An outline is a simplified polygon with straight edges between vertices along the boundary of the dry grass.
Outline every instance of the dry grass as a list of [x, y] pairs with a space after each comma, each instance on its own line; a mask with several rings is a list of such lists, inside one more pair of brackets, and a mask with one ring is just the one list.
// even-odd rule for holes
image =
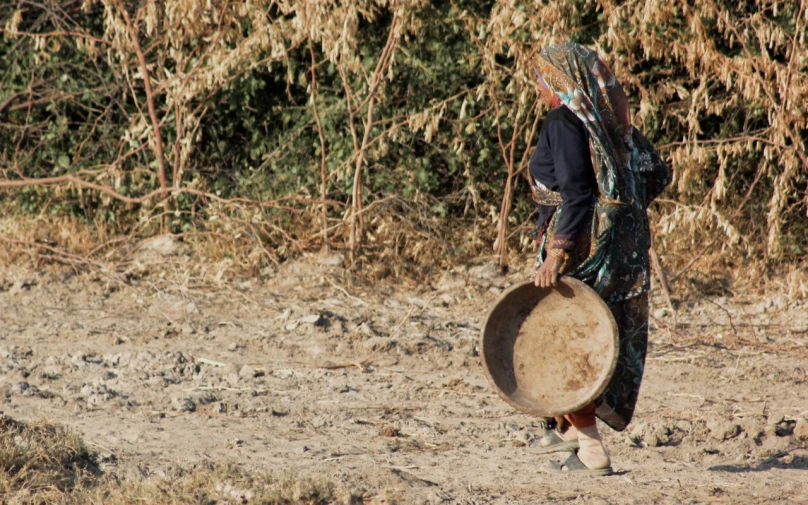
[[[365, 245], [356, 259], [358, 277], [371, 280], [393, 277], [423, 280], [458, 262], [472, 261], [482, 255], [490, 255], [490, 221], [468, 220], [436, 216], [429, 209], [435, 203], [424, 198], [416, 200], [390, 196], [367, 206], [364, 233]], [[254, 276], [276, 268], [288, 259], [321, 252], [322, 244], [317, 223], [306, 216], [246, 219], [240, 209], [223, 208], [209, 209], [200, 229], [173, 235], [184, 244], [183, 250], [193, 261], [182, 258], [183, 270], [192, 270], [195, 277], [216, 281], [233, 277]], [[20, 216], [9, 206], [0, 222], [0, 265], [24, 260], [38, 267], [48, 264], [64, 264], [78, 271], [101, 269], [122, 274], [133, 273], [139, 275], [174, 268], [170, 261], [144, 269], [133, 260], [143, 242], [160, 232], [150, 227], [133, 225], [123, 234], [118, 226], [102, 222], [83, 222], [70, 217]], [[341, 237], [349, 231], [335, 222], [331, 233], [333, 253], [350, 256]]]
[[0, 503], [11, 505], [73, 505], [186, 504], [203, 505], [226, 504], [305, 505], [380, 503], [396, 503], [396, 496], [385, 492], [375, 494], [359, 489], [348, 489], [322, 478], [309, 478], [287, 473], [247, 472], [231, 465], [214, 464], [187, 469], [177, 467], [158, 477], [150, 477], [138, 472], [101, 473], [96, 456], [76, 434], [62, 427], [46, 423], [24, 423], [0, 414]]
[[[67, 273], [99, 273], [112, 282], [128, 282], [132, 277], [158, 279], [180, 285], [217, 284], [239, 278], [270, 275], [294, 258], [321, 252], [321, 243], [315, 239], [307, 240], [305, 234], [315, 234], [317, 223], [293, 225], [286, 236], [265, 227], [250, 226], [222, 215], [204, 232], [175, 235], [181, 246], [180, 254], [140, 262], [137, 255], [152, 233], [117, 234], [103, 225], [62, 218], [43, 217], [34, 219], [11, 217], [0, 219], [0, 265], [27, 264], [39, 269], [60, 269]], [[358, 268], [347, 273], [343, 283], [370, 282], [392, 277], [404, 282], [422, 282], [438, 277], [447, 269], [458, 265], [495, 260], [491, 239], [492, 221], [461, 221], [453, 217], [438, 218], [424, 211], [423, 205], [391, 199], [372, 207], [377, 211], [366, 223], [366, 246], [357, 258]], [[678, 233], [656, 234], [656, 246], [672, 288], [674, 298], [681, 301], [695, 296], [712, 295], [783, 293], [794, 299], [808, 296], [808, 272], [804, 263], [772, 262], [761, 256], [744, 259], [722, 245], [707, 249], [698, 245], [702, 238], [684, 231]], [[511, 268], [526, 270], [532, 261], [535, 245], [525, 241], [511, 257]], [[670, 220], [665, 214], [651, 213], [657, 231]], [[341, 255], [348, 266], [347, 250], [331, 249], [331, 254]], [[524, 232], [528, 223], [512, 230], [515, 236]]]
[[55, 503], [62, 496], [85, 486], [100, 473], [95, 457], [87, 448], [78, 436], [62, 428], [46, 424], [31, 424], [19, 422], [5, 416], [0, 416], [0, 493], [5, 498], [14, 498], [9, 503]]

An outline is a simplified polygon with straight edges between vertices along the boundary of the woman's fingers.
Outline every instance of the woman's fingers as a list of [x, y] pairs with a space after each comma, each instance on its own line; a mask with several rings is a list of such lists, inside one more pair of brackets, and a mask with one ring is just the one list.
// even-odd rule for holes
[[540, 281], [540, 287], [546, 288], [550, 286], [551, 276], [551, 269], [547, 268], [547, 266], [543, 265], [541, 270]]
[[557, 284], [561, 267], [561, 261], [552, 256], [548, 256], [539, 268], [533, 273], [533, 281], [535, 286], [544, 288], [558, 285]]
[[560, 269], [560, 264], [556, 259], [548, 258], [535, 273], [534, 284], [535, 286], [545, 288], [557, 285], [559, 269]]

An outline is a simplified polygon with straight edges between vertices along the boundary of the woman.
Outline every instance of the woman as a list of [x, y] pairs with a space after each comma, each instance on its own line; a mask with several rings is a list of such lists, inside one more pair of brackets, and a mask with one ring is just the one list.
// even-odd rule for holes
[[596, 425], [596, 417], [617, 431], [625, 430], [633, 414], [642, 377], [647, 346], [650, 232], [646, 212], [648, 206], [670, 181], [670, 171], [647, 140], [631, 125], [626, 94], [620, 84], [596, 52], [575, 43], [565, 43], [544, 48], [531, 62], [540, 84], [542, 97], [552, 109], [545, 119], [530, 165], [534, 194], [540, 208], [536, 237], [541, 242], [534, 282], [541, 287], [555, 285], [559, 275], [570, 275], [592, 286], [610, 307], [619, 328], [619, 355], [615, 372], [604, 393], [588, 406], [559, 420], [558, 427], [539, 440], [540, 453], [576, 450], [564, 463], [551, 463], [550, 471], [568, 471], [602, 475], [611, 473], [611, 465]]

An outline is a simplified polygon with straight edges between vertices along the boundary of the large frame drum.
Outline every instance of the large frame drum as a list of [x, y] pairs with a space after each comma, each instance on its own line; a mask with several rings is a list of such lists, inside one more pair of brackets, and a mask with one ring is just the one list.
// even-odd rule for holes
[[617, 326], [611, 311], [597, 293], [584, 283], [574, 278], [562, 277], [554, 288], [540, 288], [529, 282], [513, 287], [502, 295], [488, 315], [481, 332], [481, 353], [483, 368], [493, 387], [504, 400], [518, 410], [540, 417], [553, 417], [577, 411], [598, 397], [605, 389], [615, 369], [619, 348], [619, 338]]

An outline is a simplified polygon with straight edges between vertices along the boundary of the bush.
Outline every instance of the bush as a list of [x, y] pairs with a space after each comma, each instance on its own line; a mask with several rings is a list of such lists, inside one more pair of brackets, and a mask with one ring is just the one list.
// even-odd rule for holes
[[178, 233], [239, 234], [271, 247], [265, 254], [277, 257], [326, 244], [356, 252], [355, 261], [394, 256], [417, 267], [486, 253], [492, 245], [503, 263], [510, 249], [528, 248], [526, 221], [532, 210], [523, 170], [543, 116], [528, 63], [535, 50], [554, 41], [573, 40], [595, 47], [615, 71], [631, 96], [634, 119], [675, 168], [674, 184], [653, 210], [657, 241], [668, 264], [685, 265], [701, 249], [725, 267], [761, 257], [771, 266], [795, 261], [804, 254], [807, 158], [805, 154], [808, 47], [804, 43], [808, 0], [781, 4], [771, 0], [625, 3], [617, 0], [532, 2], [452, 1], [363, 1], [215, 3], [199, 0], [136, 4], [89, 2], [57, 12], [27, 3], [0, 6], [2, 75], [0, 140], [4, 191], [0, 196], [16, 213], [68, 216], [137, 236], [165, 229]]

